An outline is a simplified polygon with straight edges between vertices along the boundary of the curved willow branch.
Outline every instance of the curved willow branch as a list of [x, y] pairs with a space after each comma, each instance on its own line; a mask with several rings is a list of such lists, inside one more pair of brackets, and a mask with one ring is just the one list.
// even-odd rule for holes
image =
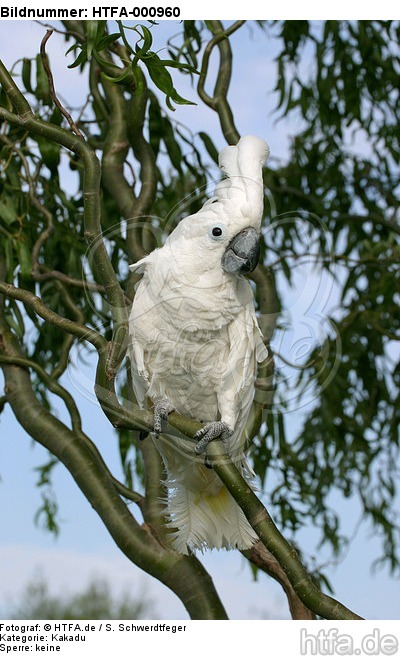
[[47, 31], [41, 42], [40, 51], [43, 66], [48, 80], [50, 93], [52, 99], [55, 105], [66, 119], [71, 129], [79, 138], [84, 139], [83, 135], [67, 110], [63, 107], [56, 94], [53, 77], [48, 61], [46, 50], [46, 46], [47, 42], [52, 35], [54, 31], [51, 27]]
[[[257, 284], [257, 300], [260, 313], [258, 320], [265, 343], [270, 352], [269, 345], [274, 333], [280, 309], [279, 299], [277, 294], [274, 273], [263, 265], [259, 265], [251, 275], [252, 280]], [[246, 428], [249, 440], [252, 441], [259, 432], [264, 419], [264, 410], [272, 408], [273, 403], [273, 399], [275, 391], [275, 384], [274, 382], [275, 370], [274, 358], [271, 356], [258, 366], [256, 383], [255, 384], [255, 394], [250, 416]]]
[[[204, 52], [200, 73], [197, 90], [200, 97], [206, 104], [218, 113], [222, 130], [226, 140], [230, 144], [235, 145], [241, 136], [235, 126], [233, 114], [227, 99], [227, 95], [231, 78], [232, 66], [232, 53], [229, 41], [229, 36], [242, 26], [246, 22], [242, 20], [237, 21], [224, 31], [222, 24], [219, 20], [211, 20], [205, 22], [214, 35], [207, 45]], [[205, 90], [205, 85], [207, 77], [210, 58], [212, 52], [216, 46], [218, 46], [220, 57], [220, 62], [213, 96], [210, 96]]]
[[[147, 216], [155, 199], [157, 187], [157, 173], [154, 153], [151, 147], [144, 137], [143, 131], [148, 100], [148, 94], [146, 80], [139, 67], [138, 74], [142, 76], [142, 88], [141, 93], [130, 98], [127, 105], [127, 135], [135, 157], [140, 166], [140, 177], [141, 187], [134, 204], [132, 216], [135, 220], [127, 225], [127, 244], [133, 256], [137, 250], [137, 243], [140, 242], [140, 248], [143, 254], [146, 254], [144, 245], [143, 232], [145, 228], [144, 222], [139, 230], [138, 220], [147, 221]], [[132, 283], [137, 277], [131, 274], [129, 280], [129, 294], [133, 295]]]
[[99, 89], [98, 85], [101, 73], [101, 70], [99, 65], [93, 57], [90, 62], [89, 85], [93, 100], [93, 108], [100, 125], [103, 121], [108, 122], [109, 118], [107, 107], [105, 100], [102, 96]]
[[[104, 152], [102, 162], [102, 174], [103, 184], [114, 199], [122, 216], [126, 219], [137, 218], [136, 207], [137, 202], [132, 188], [124, 176], [124, 166], [129, 148], [129, 143], [127, 129], [127, 108], [122, 88], [114, 83], [104, 78], [102, 83], [109, 111], [109, 121], [104, 146]], [[129, 233], [127, 241], [131, 261], [136, 261], [145, 255], [140, 237], [142, 231], [133, 229]]]

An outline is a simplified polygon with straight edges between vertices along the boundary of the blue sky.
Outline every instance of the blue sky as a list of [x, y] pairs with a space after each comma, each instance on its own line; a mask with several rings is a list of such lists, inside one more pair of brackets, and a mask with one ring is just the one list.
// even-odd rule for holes
[[[3, 529], [0, 544], [0, 609], [6, 599], [16, 594], [38, 568], [48, 577], [52, 590], [77, 589], [93, 574], [105, 576], [117, 590], [128, 588], [133, 593], [144, 588], [155, 602], [158, 617], [166, 619], [188, 617], [180, 602], [166, 588], [137, 569], [120, 554], [98, 518], [76, 487], [69, 474], [61, 466], [57, 467], [54, 480], [62, 521], [61, 534], [57, 540], [35, 527], [33, 520], [41, 496], [35, 485], [38, 475], [33, 469], [47, 459], [42, 447], [33, 444], [14, 420], [7, 407], [0, 419], [0, 509]], [[290, 138], [298, 127], [295, 121], [276, 123], [272, 115], [274, 78], [274, 45], [261, 30], [253, 26], [237, 32], [232, 39], [235, 61], [230, 97], [240, 134], [253, 133], [268, 140], [273, 158], [285, 158]], [[372, 576], [370, 566], [377, 553], [377, 540], [366, 527], [361, 527], [344, 561], [335, 567], [327, 567], [326, 572], [334, 586], [336, 597], [357, 612], [369, 618], [394, 619], [400, 617], [400, 606], [397, 581], [392, 581], [385, 570]], [[211, 574], [232, 619], [289, 618], [284, 597], [278, 585], [263, 575], [254, 583], [249, 568], [236, 553], [208, 553], [201, 557]], [[90, 389], [90, 372], [75, 372], [68, 384], [81, 386], [79, 402], [86, 432], [93, 437], [115, 475], [121, 474], [114, 436], [90, 392], [82, 393], [84, 388]], [[32, 21], [4, 22], [0, 23], [0, 56], [8, 66], [21, 56], [35, 56], [45, 29]], [[335, 289], [326, 282], [323, 292], [320, 281], [305, 271], [299, 274], [295, 290], [286, 290], [286, 312], [300, 324], [302, 315], [312, 300], [319, 299], [320, 308], [336, 302]], [[80, 89], [76, 71], [67, 71], [64, 53], [66, 48], [62, 40], [54, 34], [48, 45], [57, 91], [73, 103], [79, 100]], [[203, 104], [193, 107], [179, 107], [175, 117], [192, 127], [195, 132], [203, 130], [214, 136], [217, 147], [224, 146], [216, 115]], [[297, 540], [305, 552], [315, 554], [318, 563], [324, 563], [328, 557], [323, 551], [315, 552], [316, 533], [311, 529], [304, 529]], [[357, 523], [360, 511], [355, 502], [345, 502], [335, 498], [350, 535]], [[157, 30], [159, 46], [180, 26], [166, 20]], [[193, 90], [183, 84], [178, 90], [186, 97], [194, 97]]]

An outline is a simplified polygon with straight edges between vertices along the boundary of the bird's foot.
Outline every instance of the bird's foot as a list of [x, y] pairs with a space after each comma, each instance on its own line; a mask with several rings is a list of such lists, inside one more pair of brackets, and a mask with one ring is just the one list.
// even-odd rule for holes
[[208, 423], [201, 429], [197, 431], [194, 437], [200, 440], [199, 441], [195, 448], [195, 453], [200, 454], [204, 452], [208, 444], [215, 439], [219, 438], [224, 441], [228, 440], [232, 436], [233, 432], [225, 422], [221, 421], [215, 421]]
[[162, 430], [162, 421], [167, 421], [169, 416], [175, 409], [172, 403], [167, 400], [163, 400], [155, 403], [154, 408], [154, 429], [155, 433], [159, 434]]

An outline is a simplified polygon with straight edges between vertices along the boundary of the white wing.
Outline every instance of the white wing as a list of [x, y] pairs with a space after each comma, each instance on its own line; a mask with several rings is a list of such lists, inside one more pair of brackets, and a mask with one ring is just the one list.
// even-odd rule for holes
[[245, 438], [243, 433], [250, 411], [254, 396], [254, 385], [257, 373], [257, 363], [262, 361], [267, 357], [268, 352], [263, 342], [261, 332], [258, 325], [252, 299], [230, 324], [228, 329], [229, 341], [229, 353], [226, 365], [226, 371], [221, 381], [221, 385], [218, 395], [218, 401], [221, 411], [221, 419], [235, 428], [231, 446], [236, 449], [243, 444]]

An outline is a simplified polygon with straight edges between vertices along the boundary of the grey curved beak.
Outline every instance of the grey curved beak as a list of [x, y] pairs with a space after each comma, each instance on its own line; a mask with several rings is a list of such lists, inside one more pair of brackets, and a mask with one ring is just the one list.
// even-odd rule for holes
[[221, 264], [225, 272], [230, 273], [249, 273], [253, 271], [257, 265], [260, 255], [260, 250], [259, 233], [253, 228], [249, 227], [244, 229], [231, 240], [222, 258]]

